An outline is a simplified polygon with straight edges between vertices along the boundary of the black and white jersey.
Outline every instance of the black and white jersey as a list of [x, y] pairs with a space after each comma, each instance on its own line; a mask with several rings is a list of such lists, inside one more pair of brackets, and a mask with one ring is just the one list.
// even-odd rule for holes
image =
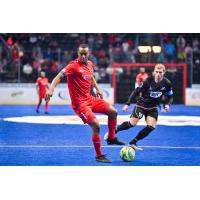
[[137, 101], [136, 104], [138, 107], [141, 107], [145, 109], [152, 109], [157, 107], [160, 103], [163, 96], [166, 96], [164, 104], [171, 104], [172, 102], [172, 97], [173, 93], [171, 83], [168, 79], [164, 77], [161, 82], [156, 83], [153, 76], [152, 76], [150, 77], [149, 77], [144, 81], [142, 86], [137, 88], [133, 91], [129, 97], [128, 101], [126, 103], [128, 106], [140, 93], [140, 96]]

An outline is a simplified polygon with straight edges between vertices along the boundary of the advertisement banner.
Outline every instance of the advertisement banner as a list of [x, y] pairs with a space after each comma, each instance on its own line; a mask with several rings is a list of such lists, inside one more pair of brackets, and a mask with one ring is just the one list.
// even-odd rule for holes
[[187, 88], [186, 91], [186, 105], [200, 105], [200, 88]]
[[[0, 84], [0, 104], [36, 104], [38, 100], [38, 97], [35, 84]], [[56, 88], [50, 102], [50, 104], [69, 104], [71, 103], [69, 94], [67, 84], [59, 84]], [[113, 88], [111, 88], [109, 84], [99, 84], [103, 92], [104, 99], [109, 102], [113, 104]]]

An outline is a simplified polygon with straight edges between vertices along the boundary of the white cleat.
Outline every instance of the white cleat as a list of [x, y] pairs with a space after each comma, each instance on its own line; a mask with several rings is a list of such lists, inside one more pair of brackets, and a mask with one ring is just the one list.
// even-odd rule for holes
[[129, 144], [130, 148], [131, 147], [136, 151], [142, 151], [143, 149], [143, 148], [136, 146], [138, 145], [133, 144]]
[[104, 136], [104, 140], [107, 141], [108, 137], [108, 132], [106, 132]]

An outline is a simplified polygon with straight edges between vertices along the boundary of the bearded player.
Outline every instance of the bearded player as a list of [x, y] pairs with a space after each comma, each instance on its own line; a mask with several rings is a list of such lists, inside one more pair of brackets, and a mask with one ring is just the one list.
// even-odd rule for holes
[[[163, 108], [165, 112], [169, 111], [171, 104], [173, 100], [173, 93], [171, 83], [168, 79], [164, 77], [165, 71], [165, 66], [162, 64], [157, 64], [154, 69], [153, 76], [148, 77], [143, 83], [141, 87], [137, 87], [131, 94], [122, 110], [127, 113], [128, 108], [132, 101], [138, 96], [139, 97], [133, 110], [129, 121], [126, 121], [117, 127], [116, 134], [120, 131], [126, 130], [135, 126], [142, 117], [145, 116], [145, 120], [147, 125], [128, 143], [133, 149], [138, 150], [142, 150], [142, 148], [137, 146], [137, 142], [148, 136], [155, 128], [157, 123], [158, 116], [158, 112], [157, 107], [163, 100]], [[105, 134], [104, 139], [107, 140], [107, 134]]]
[[[43, 99], [45, 98], [46, 93], [48, 89], [48, 78], [46, 78], [46, 76], [45, 72], [41, 71], [40, 73], [40, 77], [36, 80], [36, 87], [39, 99], [36, 110], [37, 113], [39, 113], [39, 109]], [[48, 114], [48, 102], [46, 102], [45, 105], [45, 114]]]
[[[72, 61], [64, 68], [61, 71], [53, 80], [51, 84], [50, 88], [46, 95], [47, 102], [53, 94], [56, 85], [60, 82], [63, 77], [67, 76], [68, 87], [73, 109], [76, 113], [82, 120], [82, 121], [90, 126], [92, 130], [92, 140], [93, 144], [96, 154], [96, 161], [101, 162], [112, 162], [106, 158], [102, 152], [101, 145], [100, 126], [98, 121], [94, 113], [102, 113], [108, 115], [108, 137], [107, 142], [110, 144], [123, 145], [124, 143], [120, 141], [116, 138], [115, 133], [117, 118], [117, 110], [107, 102], [103, 100], [103, 94], [101, 90], [96, 82], [94, 78], [94, 73], [93, 71], [94, 65], [89, 59], [89, 47], [85, 44], [81, 44], [78, 48], [78, 59]], [[96, 97], [91, 95], [91, 85], [96, 89]]]

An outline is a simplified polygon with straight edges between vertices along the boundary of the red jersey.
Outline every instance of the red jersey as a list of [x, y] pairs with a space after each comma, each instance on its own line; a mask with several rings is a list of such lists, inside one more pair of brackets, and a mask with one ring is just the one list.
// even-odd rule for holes
[[46, 93], [47, 88], [48, 84], [48, 78], [45, 77], [41, 78], [43, 77], [39, 77], [36, 81], [36, 85], [37, 85], [39, 89], [39, 93]]
[[136, 77], [136, 82], [142, 83], [142, 81], [143, 83], [145, 79], [148, 78], [148, 74], [146, 73], [139, 73]]
[[91, 91], [90, 93], [94, 74], [93, 67], [94, 69], [94, 64], [90, 61], [87, 62], [87, 65], [85, 65], [77, 59], [68, 64], [66, 67], [61, 70], [61, 73], [67, 76], [68, 88], [72, 103], [72, 106], [75, 107], [79, 105], [83, 102], [90, 101], [92, 98]]

